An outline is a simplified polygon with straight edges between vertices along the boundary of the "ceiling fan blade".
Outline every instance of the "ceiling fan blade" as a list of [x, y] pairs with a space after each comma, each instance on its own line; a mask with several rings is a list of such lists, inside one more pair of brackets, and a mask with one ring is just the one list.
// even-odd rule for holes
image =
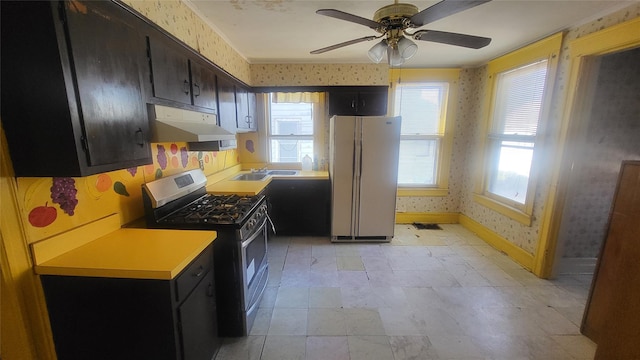
[[315, 50], [310, 52], [312, 54], [318, 54], [322, 53], [353, 44], [360, 43], [360, 42], [373, 40], [378, 38], [380, 37], [374, 36], [367, 36], [361, 38], [355, 39], [348, 41], [336, 44], [323, 48]]
[[414, 33], [412, 36], [415, 40], [429, 41], [477, 49], [487, 46], [491, 42], [491, 38], [482, 37], [470, 35], [430, 30], [421, 30]]
[[344, 12], [339, 10], [331, 9], [321, 9], [316, 11], [317, 14], [323, 15], [355, 23], [363, 25], [375, 30], [376, 29], [381, 26], [379, 23], [372, 20], [355, 15]]
[[419, 27], [443, 18], [488, 2], [492, 0], [444, 0], [431, 6], [412, 16], [410, 20], [414, 27]]

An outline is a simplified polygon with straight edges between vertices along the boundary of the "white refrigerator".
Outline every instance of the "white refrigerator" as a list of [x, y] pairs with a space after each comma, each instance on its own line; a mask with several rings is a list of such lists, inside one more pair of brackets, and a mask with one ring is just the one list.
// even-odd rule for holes
[[330, 120], [330, 153], [329, 172], [332, 189], [332, 213], [331, 238], [332, 242], [391, 241], [394, 232], [401, 117], [383, 117], [333, 116]]

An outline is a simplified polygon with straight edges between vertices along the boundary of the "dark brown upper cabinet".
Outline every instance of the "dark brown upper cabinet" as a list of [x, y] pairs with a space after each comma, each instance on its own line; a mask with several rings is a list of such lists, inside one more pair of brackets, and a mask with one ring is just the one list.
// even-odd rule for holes
[[167, 37], [160, 34], [149, 36], [149, 49], [151, 72], [151, 77], [153, 96], [157, 98], [181, 103], [191, 105], [191, 85], [189, 73], [189, 60], [185, 51], [182, 51], [179, 45]]
[[329, 91], [329, 115], [346, 115], [369, 116], [383, 116], [387, 114], [388, 87], [348, 87], [346, 88], [334, 88]]
[[199, 59], [189, 50], [174, 40], [159, 32], [152, 32], [148, 40], [148, 50], [151, 73], [151, 80], [152, 96], [161, 101], [150, 101], [168, 104], [162, 100], [168, 101], [171, 106], [177, 104], [195, 106], [217, 113], [216, 74], [211, 66]]
[[235, 84], [231, 79], [220, 75], [217, 79], [219, 118], [219, 125], [223, 128], [233, 133], [236, 133], [237, 121], [236, 107]]
[[191, 59], [190, 62], [192, 93], [192, 102], [194, 106], [205, 108], [217, 111], [217, 93], [216, 74], [211, 67], [198, 60]]
[[236, 95], [237, 131], [240, 132], [248, 132], [257, 131], [256, 110], [256, 94], [247, 88], [236, 85]]
[[152, 163], [149, 139], [149, 127], [146, 106], [143, 96], [143, 69], [146, 59], [146, 36], [139, 31], [142, 21], [117, 3], [102, 1], [44, 2], [18, 1], [1, 1], [1, 67], [2, 119], [16, 176], [81, 176]]

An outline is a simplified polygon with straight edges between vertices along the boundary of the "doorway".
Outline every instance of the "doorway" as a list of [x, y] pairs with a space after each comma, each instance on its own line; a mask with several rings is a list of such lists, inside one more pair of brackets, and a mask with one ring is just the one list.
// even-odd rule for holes
[[553, 272], [558, 275], [571, 274], [593, 274], [600, 249], [607, 234], [610, 211], [622, 160], [640, 160], [640, 77], [640, 47], [615, 53], [585, 58], [581, 78], [590, 79], [582, 84], [578, 92], [587, 99], [582, 102], [582, 109], [577, 109], [567, 146], [571, 148], [570, 171], [567, 180], [567, 190], [558, 233], [556, 259]]

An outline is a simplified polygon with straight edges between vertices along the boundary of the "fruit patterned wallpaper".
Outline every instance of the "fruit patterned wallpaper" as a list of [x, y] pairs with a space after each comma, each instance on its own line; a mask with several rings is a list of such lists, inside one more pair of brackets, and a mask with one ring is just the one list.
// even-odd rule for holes
[[78, 178], [18, 178], [18, 193], [22, 209], [28, 243], [32, 243], [101, 218], [114, 213], [118, 213], [122, 224], [130, 222], [143, 216], [141, 184], [165, 176], [200, 167], [201, 163], [206, 176], [238, 164], [238, 156], [236, 150], [230, 150], [217, 152], [187, 151], [186, 143], [156, 143], [152, 145], [153, 164], [125, 169]]

